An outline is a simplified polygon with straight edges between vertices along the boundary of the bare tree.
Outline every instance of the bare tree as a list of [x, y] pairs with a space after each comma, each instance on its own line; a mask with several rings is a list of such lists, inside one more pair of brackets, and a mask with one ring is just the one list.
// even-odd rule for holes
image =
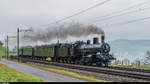
[[147, 54], [146, 60], [147, 58], [150, 62], [150, 51], [147, 51], [146, 55]]
[[150, 65], [150, 51], [147, 51], [146, 53], [146, 57], [144, 59], [144, 63], [143, 61], [144, 65]]

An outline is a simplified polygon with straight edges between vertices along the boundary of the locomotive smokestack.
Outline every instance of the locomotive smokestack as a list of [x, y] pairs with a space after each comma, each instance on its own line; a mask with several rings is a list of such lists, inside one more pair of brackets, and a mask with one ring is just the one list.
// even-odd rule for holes
[[96, 36], [94, 39], [93, 37], [93, 44], [99, 44], [99, 40]]
[[87, 45], [89, 45], [90, 44], [90, 40], [87, 40]]
[[101, 37], [101, 43], [104, 43], [105, 39], [105, 35], [103, 34]]

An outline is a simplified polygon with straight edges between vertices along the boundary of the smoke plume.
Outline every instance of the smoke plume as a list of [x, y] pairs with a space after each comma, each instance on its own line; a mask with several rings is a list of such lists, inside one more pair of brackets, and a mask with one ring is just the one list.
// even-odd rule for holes
[[38, 41], [42, 41], [46, 42], [50, 41], [54, 39], [58, 39], [63, 40], [67, 38], [69, 36], [76, 37], [87, 36], [93, 34], [98, 34], [96, 35], [104, 34], [104, 31], [100, 28], [96, 27], [98, 26], [90, 25], [85, 25], [78, 23], [72, 23], [68, 24], [64, 24], [58, 25], [59, 24], [51, 26], [43, 30], [42, 29], [38, 30], [35, 31], [35, 30], [31, 33], [26, 34], [22, 35], [22, 39], [27, 39], [34, 42]]

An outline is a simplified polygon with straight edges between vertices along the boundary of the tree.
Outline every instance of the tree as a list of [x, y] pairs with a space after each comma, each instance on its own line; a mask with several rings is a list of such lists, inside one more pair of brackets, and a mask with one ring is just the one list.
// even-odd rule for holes
[[0, 45], [3, 45], [2, 41], [0, 41]]
[[123, 60], [124, 64], [126, 65], [130, 65], [130, 60], [126, 58], [126, 59]]
[[150, 65], [150, 51], [147, 51], [146, 53], [146, 57], [144, 59], [144, 65]]
[[150, 60], [150, 51], [147, 51], [146, 55], [147, 53], [147, 55], [146, 59]]

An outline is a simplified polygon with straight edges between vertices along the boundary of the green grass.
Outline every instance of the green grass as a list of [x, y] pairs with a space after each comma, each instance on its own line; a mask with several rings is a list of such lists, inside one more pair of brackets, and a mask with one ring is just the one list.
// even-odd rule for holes
[[0, 45], [0, 56], [5, 56], [5, 50], [4, 46]]
[[20, 72], [18, 72], [10, 68], [5, 65], [0, 63], [0, 82], [43, 82], [43, 81], [37, 78], [24, 74]]
[[113, 65], [111, 66], [117, 67], [121, 67], [134, 68], [141, 69], [150, 70], [150, 67], [148, 66], [142, 66], [130, 65]]
[[[0, 46], [0, 56], [5, 56], [5, 47], [1, 45]], [[9, 51], [9, 56], [12, 55], [16, 55], [18, 53], [16, 52]]]
[[48, 71], [54, 72], [59, 74], [66, 75], [72, 77], [74, 77], [80, 79], [86, 80], [92, 82], [107, 82], [104, 80], [97, 79], [93, 77], [84, 76], [71, 72], [67, 72], [63, 70], [60, 70], [47, 68]]

